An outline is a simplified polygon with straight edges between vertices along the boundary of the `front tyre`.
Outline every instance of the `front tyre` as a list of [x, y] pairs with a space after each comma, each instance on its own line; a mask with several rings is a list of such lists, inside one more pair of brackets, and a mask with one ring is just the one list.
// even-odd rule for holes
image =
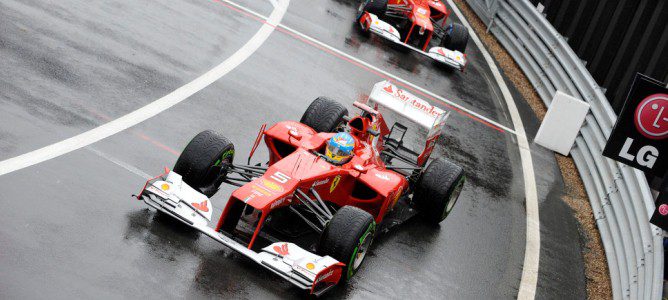
[[364, 0], [360, 5], [357, 12], [356, 20], [358, 23], [360, 19], [365, 11], [375, 15], [379, 18], [383, 18], [387, 10], [387, 0]]
[[441, 47], [443, 47], [454, 51], [458, 51], [464, 54], [469, 38], [469, 34], [467, 29], [464, 25], [457, 23], [453, 23], [446, 28], [446, 32], [441, 41]]
[[368, 212], [353, 206], [344, 206], [336, 212], [321, 235], [318, 251], [320, 255], [328, 255], [341, 262], [346, 264], [341, 281], [346, 282], [358, 271], [361, 266], [373, 240], [376, 228], [376, 224], [373, 218]]
[[430, 162], [417, 181], [415, 192], [413, 196], [413, 200], [424, 219], [433, 224], [438, 224], [448, 216], [452, 210], [463, 188], [465, 181], [465, 176], [461, 167], [449, 161], [439, 158]]
[[229, 168], [232, 164], [234, 155], [234, 146], [228, 139], [219, 133], [211, 130], [206, 130], [196, 135], [184, 149], [176, 162], [173, 170], [182, 176], [184, 182], [208, 197], [212, 197], [217, 191], [225, 177]]

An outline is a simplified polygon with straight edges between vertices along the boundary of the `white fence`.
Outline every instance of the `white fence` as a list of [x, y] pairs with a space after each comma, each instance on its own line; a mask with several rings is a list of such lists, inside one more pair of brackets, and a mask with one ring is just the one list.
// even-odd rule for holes
[[661, 230], [648, 222], [655, 207], [653, 198], [644, 175], [639, 171], [602, 156], [602, 151], [617, 117], [599, 86], [566, 41], [537, 9], [528, 0], [466, 0], [480, 18], [487, 24], [490, 31], [506, 49], [522, 69], [544, 102], [548, 107], [555, 92], [559, 90], [589, 103], [591, 110], [576, 140], [576, 144], [571, 153], [584, 183], [602, 239], [609, 267], [614, 299], [661, 299], [663, 282], [663, 247]]

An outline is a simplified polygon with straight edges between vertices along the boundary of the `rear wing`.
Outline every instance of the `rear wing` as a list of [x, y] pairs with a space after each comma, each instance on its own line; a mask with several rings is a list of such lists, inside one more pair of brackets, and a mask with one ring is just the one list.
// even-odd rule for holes
[[429, 157], [437, 141], [441, 134], [441, 131], [450, 112], [435, 106], [424, 100], [419, 98], [408, 92], [399, 88], [390, 82], [386, 80], [375, 84], [369, 97], [369, 102], [376, 104], [374, 107], [381, 106], [385, 107], [421, 126], [428, 129], [427, 139], [425, 147], [421, 154], [418, 156], [417, 163], [419, 166], [423, 166]]
[[[444, 122], [448, 113], [442, 109], [432, 105], [428, 102], [419, 98], [408, 92], [397, 87], [389, 81], [383, 81], [375, 84], [369, 97], [369, 101], [389, 109], [428, 129], [431, 129], [437, 126], [443, 126], [437, 122]], [[445, 115], [446, 117], [441, 117]]]

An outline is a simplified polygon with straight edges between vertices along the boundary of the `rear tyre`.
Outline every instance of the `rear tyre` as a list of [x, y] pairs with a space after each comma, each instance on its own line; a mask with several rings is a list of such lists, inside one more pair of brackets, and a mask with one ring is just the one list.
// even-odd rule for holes
[[387, 0], [363, 0], [358, 9], [356, 20], [358, 22], [365, 11], [373, 14], [382, 19], [387, 11]]
[[216, 193], [233, 161], [234, 153], [234, 146], [230, 141], [219, 133], [211, 130], [206, 130], [196, 135], [184, 149], [175, 164], [174, 171], [182, 176], [184, 182], [208, 197], [212, 197]]
[[448, 49], [458, 51], [464, 53], [468, 42], [469, 36], [468, 30], [464, 25], [457, 23], [452, 23], [446, 28], [446, 32], [441, 41], [441, 46]]
[[344, 124], [344, 118], [348, 113], [347, 109], [341, 104], [331, 99], [324, 97], [319, 97], [313, 101], [306, 110], [301, 118], [300, 122], [312, 128], [318, 132], [334, 132]]
[[336, 212], [321, 235], [318, 251], [319, 255], [328, 255], [345, 264], [344, 273], [341, 278], [341, 282], [346, 282], [358, 271], [361, 266], [373, 240], [376, 228], [376, 224], [373, 218], [368, 212], [353, 206], [344, 206]]
[[449, 161], [440, 158], [431, 161], [417, 181], [415, 192], [412, 199], [426, 221], [437, 225], [449, 215], [457, 200], [463, 188], [465, 181], [465, 177], [462, 168]]

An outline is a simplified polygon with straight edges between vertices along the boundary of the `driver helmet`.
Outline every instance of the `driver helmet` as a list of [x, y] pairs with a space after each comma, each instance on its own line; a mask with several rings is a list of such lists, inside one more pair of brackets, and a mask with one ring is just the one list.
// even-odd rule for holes
[[329, 162], [336, 164], [343, 164], [349, 161], [352, 157], [355, 144], [355, 140], [349, 133], [345, 132], [341, 132], [336, 134], [327, 142], [326, 153], [326, 157]]

